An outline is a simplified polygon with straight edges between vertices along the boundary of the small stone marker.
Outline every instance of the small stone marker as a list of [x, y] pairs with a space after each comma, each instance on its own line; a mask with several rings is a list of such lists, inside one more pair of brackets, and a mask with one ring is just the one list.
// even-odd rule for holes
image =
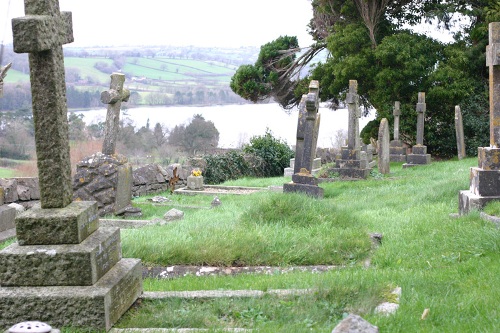
[[299, 116], [297, 130], [297, 137], [296, 152], [294, 164], [294, 173], [292, 176], [292, 182], [283, 185], [283, 192], [296, 192], [303, 193], [315, 197], [323, 197], [323, 189], [318, 186], [318, 180], [312, 174], [315, 159], [320, 120], [319, 109], [319, 81], [312, 80], [309, 86], [309, 93], [303, 96], [299, 108]]
[[117, 136], [118, 134], [121, 103], [123, 102], [127, 102], [130, 96], [130, 90], [123, 88], [125, 80], [125, 75], [120, 73], [113, 73], [111, 76], [111, 80], [110, 89], [101, 93], [101, 102], [108, 105], [107, 112], [105, 130], [102, 153], [107, 155], [111, 155], [115, 154]]
[[173, 208], [172, 208], [164, 214], [163, 218], [165, 219], [163, 220], [169, 221], [180, 220], [184, 218], [184, 212], [180, 210]]
[[72, 201], [71, 169], [70, 165], [67, 114], [62, 45], [72, 41], [71, 12], [60, 13], [58, 0], [25, 0], [26, 16], [12, 20], [15, 53], [29, 52], [29, 56], [36, 148], [39, 169], [40, 203], [16, 217], [17, 242], [0, 251], [0, 327], [10, 326], [32, 317], [59, 326], [69, 326], [108, 330], [135, 301], [142, 292], [142, 266], [139, 259], [122, 259], [121, 245], [119, 228], [99, 228], [96, 201]]
[[489, 91], [490, 113], [490, 147], [478, 147], [478, 167], [472, 167], [470, 170], [470, 185], [469, 190], [459, 191], [459, 211], [460, 215], [464, 215], [475, 209], [478, 210], [483, 208], [487, 202], [500, 200], [500, 93], [499, 89], [500, 85], [500, 22], [493, 22], [489, 24], [489, 44], [486, 50], [486, 61], [489, 68]]
[[0, 68], [0, 98], [3, 97], [3, 81], [7, 74], [7, 72], [10, 68], [12, 64], [13, 63], [10, 63], [5, 66], [1, 67]]
[[387, 119], [383, 118], [381, 121], [378, 134], [378, 169], [380, 173], [385, 174], [390, 174], [390, 165], [389, 136], [390, 138], [389, 129], [389, 124]]
[[379, 333], [379, 328], [371, 324], [358, 315], [350, 314], [344, 319], [333, 329], [332, 333]]
[[455, 121], [456, 137], [457, 143], [458, 159], [460, 160], [466, 157], [464, 134], [463, 122], [461, 110], [459, 105], [455, 106]]
[[416, 107], [417, 115], [417, 135], [416, 144], [412, 148], [412, 153], [407, 156], [407, 163], [403, 164], [403, 168], [414, 167], [412, 166], [429, 164], [431, 161], [431, 155], [427, 153], [427, 147], [423, 145], [424, 135], [424, 117], [426, 109], [425, 96], [425, 92], [418, 92], [418, 102]]
[[400, 102], [396, 101], [394, 105], [393, 113], [394, 119], [394, 139], [390, 143], [390, 162], [406, 162], [406, 149], [403, 145], [402, 141], [400, 140], [399, 133], [400, 116], [401, 116]]
[[356, 80], [349, 80], [349, 92], [346, 96], [346, 101], [348, 105], [348, 111], [349, 115], [348, 122], [348, 133], [347, 146], [341, 148], [341, 156], [336, 161], [336, 167], [329, 170], [331, 172], [338, 173], [341, 178], [347, 178], [366, 179], [371, 171], [367, 157], [367, 152], [361, 150], [359, 130], [359, 119], [361, 115], [359, 107], [359, 96], [357, 92], [358, 85]]

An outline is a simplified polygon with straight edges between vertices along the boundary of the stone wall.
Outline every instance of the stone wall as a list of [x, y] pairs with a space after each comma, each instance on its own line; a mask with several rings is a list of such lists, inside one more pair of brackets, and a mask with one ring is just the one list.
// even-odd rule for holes
[[15, 178], [0, 178], [0, 186], [3, 190], [4, 194], [3, 201], [6, 204], [12, 203], [14, 202], [22, 205], [26, 208], [31, 208], [35, 203], [39, 201], [40, 197], [39, 185], [37, 177], [19, 177]]

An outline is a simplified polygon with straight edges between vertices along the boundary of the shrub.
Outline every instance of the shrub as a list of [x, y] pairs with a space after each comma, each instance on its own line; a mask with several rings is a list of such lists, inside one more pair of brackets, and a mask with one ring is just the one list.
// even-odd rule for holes
[[265, 135], [252, 137], [249, 144], [243, 147], [243, 151], [248, 154], [253, 154], [262, 159], [265, 163], [262, 176], [267, 177], [282, 176], [285, 168], [289, 165], [290, 159], [294, 156], [294, 152], [290, 148], [287, 143], [274, 137], [269, 129], [266, 129]]
[[205, 155], [204, 158], [206, 162], [206, 167], [204, 171], [204, 181], [208, 184], [218, 184], [228, 180], [238, 179], [239, 178], [249, 174], [249, 169], [242, 152], [234, 151], [230, 151], [224, 154]]

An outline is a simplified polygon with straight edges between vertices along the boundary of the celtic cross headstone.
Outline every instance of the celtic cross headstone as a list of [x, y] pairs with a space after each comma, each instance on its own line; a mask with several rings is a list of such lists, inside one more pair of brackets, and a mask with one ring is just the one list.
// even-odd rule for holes
[[3, 83], [5, 76], [6, 78], [7, 72], [10, 68], [12, 64], [13, 63], [10, 63], [5, 66], [1, 67], [0, 68], [0, 97], [3, 97]]
[[125, 80], [125, 75], [120, 73], [113, 73], [111, 76], [111, 80], [110, 89], [101, 93], [101, 102], [108, 104], [105, 129], [105, 135], [103, 143], [102, 154], [111, 155], [115, 154], [117, 136], [119, 127], [119, 122], [121, 103], [128, 101], [131, 92], [123, 87]]

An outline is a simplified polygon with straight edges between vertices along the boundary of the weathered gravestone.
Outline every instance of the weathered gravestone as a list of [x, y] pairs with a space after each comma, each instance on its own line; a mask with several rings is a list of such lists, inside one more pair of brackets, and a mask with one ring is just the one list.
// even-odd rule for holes
[[116, 143], [119, 126], [119, 119], [121, 103], [127, 101], [130, 95], [129, 91], [123, 87], [125, 80], [125, 74], [113, 73], [111, 77], [110, 89], [101, 93], [101, 101], [108, 105], [106, 118], [105, 135], [103, 143], [102, 153], [97, 153], [79, 162], [76, 167], [76, 172], [73, 181], [73, 187], [75, 191], [73, 196], [74, 200], [96, 201], [98, 205], [99, 216], [110, 214], [140, 215], [140, 210], [131, 207], [132, 187], [133, 179], [131, 166], [126, 157], [116, 153]]
[[315, 197], [323, 197], [323, 189], [318, 186], [318, 180], [312, 174], [313, 165], [315, 158], [320, 121], [319, 106], [319, 81], [312, 80], [309, 86], [309, 93], [303, 96], [299, 108], [297, 134], [296, 151], [294, 169], [294, 173], [292, 176], [292, 182], [283, 185], [283, 192], [296, 192], [303, 193]]
[[403, 164], [403, 168], [414, 167], [412, 166], [429, 164], [431, 161], [431, 155], [427, 153], [427, 146], [423, 145], [424, 131], [424, 117], [426, 109], [425, 96], [425, 92], [418, 92], [418, 102], [416, 107], [417, 115], [417, 137], [416, 144], [412, 148], [412, 153], [407, 155], [407, 163]]
[[389, 138], [390, 134], [389, 133], [389, 124], [387, 119], [384, 117], [381, 121], [378, 134], [378, 171], [383, 174], [390, 174]]
[[133, 303], [142, 292], [142, 271], [140, 259], [122, 259], [119, 228], [99, 228], [96, 202], [72, 202], [72, 191], [70, 175], [69, 146], [62, 45], [73, 40], [70, 12], [59, 12], [58, 0], [25, 0], [26, 16], [12, 20], [15, 52], [29, 52], [37, 158], [39, 172], [41, 204], [21, 214], [16, 218], [17, 242], [0, 251], [0, 327], [7, 327], [23, 321], [40, 320], [56, 326], [73, 326], [107, 331]]
[[500, 81], [500, 22], [494, 22], [489, 24], [489, 44], [486, 50], [486, 61], [489, 68], [489, 91], [490, 113], [490, 147], [478, 147], [478, 167], [472, 167], [470, 170], [470, 185], [469, 190], [459, 191], [459, 211], [460, 215], [464, 215], [475, 209], [482, 209], [486, 203], [496, 200], [500, 200], [500, 93], [499, 89]]
[[12, 64], [13, 63], [10, 63], [5, 66], [1, 67], [0, 68], [0, 97], [3, 97], [3, 83], [5, 76], [6, 78], [7, 72], [10, 68]]
[[357, 93], [357, 89], [358, 85], [356, 80], [349, 80], [349, 92], [346, 97], [346, 101], [348, 105], [349, 118], [348, 129], [348, 135], [347, 146], [341, 148], [341, 158], [336, 160], [336, 167], [329, 170], [330, 172], [338, 173], [341, 178], [351, 178], [366, 179], [368, 176], [371, 170], [368, 163], [366, 152], [361, 151], [359, 129], [359, 119], [361, 116], [359, 105], [359, 96]]
[[465, 145], [464, 134], [463, 122], [461, 110], [459, 105], [455, 105], [455, 123], [456, 135], [457, 145], [458, 159], [460, 160], [466, 157]]
[[403, 144], [399, 137], [399, 128], [401, 112], [400, 107], [400, 102], [396, 100], [394, 107], [393, 113], [394, 119], [394, 139], [390, 141], [390, 162], [406, 162], [406, 149]]

